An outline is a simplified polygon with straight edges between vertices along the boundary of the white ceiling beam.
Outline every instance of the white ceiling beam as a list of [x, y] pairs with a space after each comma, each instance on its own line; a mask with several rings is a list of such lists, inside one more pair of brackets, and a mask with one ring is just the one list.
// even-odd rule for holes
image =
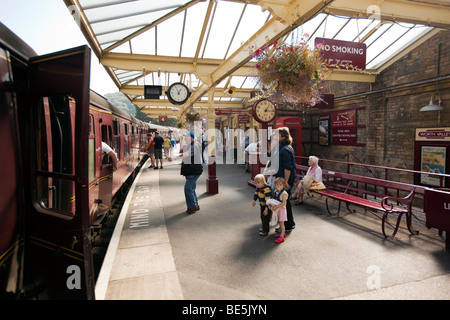
[[[141, 71], [145, 69], [147, 73], [155, 71], [174, 73], [190, 73], [194, 74], [201, 79], [206, 77], [214, 71], [223, 63], [223, 60], [217, 59], [199, 59], [182, 57], [160, 56], [140, 54], [114, 53], [108, 53], [103, 55], [100, 61], [104, 66], [122, 70]], [[255, 74], [255, 62], [249, 62], [237, 69], [233, 75], [238, 76], [249, 76]]]
[[[132, 96], [144, 96], [144, 85], [123, 85], [120, 90], [124, 94]], [[232, 95], [231, 98], [250, 98], [251, 91], [255, 91], [258, 89], [249, 89], [237, 88]], [[216, 87], [214, 91], [214, 97], [230, 97], [226, 92], [225, 94], [225, 88], [218, 88]], [[163, 85], [162, 89], [163, 97], [166, 90], [167, 92], [168, 87]]]
[[272, 5], [278, 9], [284, 9], [277, 11], [277, 16], [270, 20], [252, 36], [227, 59], [208, 76], [209, 81], [205, 81], [191, 96], [189, 100], [183, 107], [184, 111], [190, 107], [204, 95], [213, 87], [220, 83], [224, 78], [230, 75], [243, 66], [252, 58], [252, 54], [256, 49], [264, 46], [265, 44], [273, 42], [314, 16], [332, 1], [314, 0], [294, 0], [289, 3], [278, 1], [260, 1], [260, 5], [265, 9], [269, 9], [269, 11], [273, 9]]

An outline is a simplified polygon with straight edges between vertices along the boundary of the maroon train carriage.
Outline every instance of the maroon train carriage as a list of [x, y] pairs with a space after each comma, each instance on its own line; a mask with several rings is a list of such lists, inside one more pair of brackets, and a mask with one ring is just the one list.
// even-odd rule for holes
[[[110, 207], [112, 198], [124, 183], [142, 163], [144, 154], [140, 150], [146, 144], [149, 125], [119, 110], [99, 95], [89, 90], [90, 48], [84, 46], [47, 55], [39, 56], [7, 28], [0, 23], [0, 142], [0, 235], [0, 298], [94, 299], [95, 281], [93, 271], [92, 246], [96, 228]], [[114, 149], [119, 159], [118, 169], [113, 172], [111, 159], [101, 151], [102, 140]]]

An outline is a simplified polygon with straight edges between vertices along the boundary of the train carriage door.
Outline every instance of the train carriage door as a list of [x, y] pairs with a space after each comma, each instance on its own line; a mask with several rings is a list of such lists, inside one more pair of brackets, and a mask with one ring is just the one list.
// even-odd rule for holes
[[11, 62], [9, 52], [0, 47], [0, 164], [0, 275], [0, 300], [5, 299], [18, 299], [23, 291], [23, 254], [24, 232], [23, 224], [24, 218], [24, 213], [21, 206], [22, 200], [22, 178], [20, 166], [21, 160], [21, 156], [19, 148], [16, 107], [16, 98], [15, 100]]
[[29, 164], [26, 168], [30, 183], [27, 195], [30, 204], [28, 221], [29, 245], [26, 255], [33, 280], [45, 289], [45, 296], [51, 299], [94, 299], [94, 275], [93, 271], [88, 189], [89, 185], [88, 169], [89, 157], [89, 96], [90, 50], [86, 45], [52, 54], [31, 58], [29, 62], [30, 100], [28, 106], [20, 111], [25, 132], [23, 141], [27, 152]]

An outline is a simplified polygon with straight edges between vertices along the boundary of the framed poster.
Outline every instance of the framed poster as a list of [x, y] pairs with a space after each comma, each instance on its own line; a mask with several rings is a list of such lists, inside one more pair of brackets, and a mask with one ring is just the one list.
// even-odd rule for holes
[[[422, 145], [420, 149], [420, 171], [426, 172], [437, 173], [445, 174], [446, 170], [447, 156], [447, 146], [432, 146]], [[420, 183], [431, 186], [440, 187], [440, 178], [438, 177], [421, 174], [420, 177]]]
[[330, 128], [330, 117], [324, 117], [320, 119], [319, 120], [319, 135], [318, 133], [319, 139], [319, 145], [325, 146], [329, 146], [331, 141]]

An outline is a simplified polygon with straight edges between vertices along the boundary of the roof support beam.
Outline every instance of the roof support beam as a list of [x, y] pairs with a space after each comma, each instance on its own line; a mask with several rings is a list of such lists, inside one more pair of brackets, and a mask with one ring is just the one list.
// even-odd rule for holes
[[352, 0], [335, 0], [332, 4], [325, 9], [324, 12], [339, 15], [362, 18], [373, 18], [385, 21], [391, 21], [426, 25], [435, 27], [450, 28], [450, 5], [438, 5], [415, 0], [385, 0], [381, 1], [365, 0], [354, 1]]
[[[218, 59], [201, 59], [178, 57], [172, 57], [137, 54], [115, 53], [109, 53], [103, 55], [100, 62], [105, 66], [123, 70], [143, 71], [144, 67], [147, 72], [156, 71], [175, 73], [193, 73], [200, 79], [207, 79], [207, 76], [217, 69], [223, 61]], [[235, 71], [234, 75], [239, 76], [248, 76], [254, 73], [255, 62], [248, 62]]]
[[[135, 85], [123, 85], [121, 89], [120, 90], [121, 92], [127, 95], [134, 96], [143, 96], [144, 94], [144, 86], [142, 85], [139, 86]], [[250, 93], [256, 90], [252, 89], [247, 89], [237, 88], [234, 92], [232, 96], [232, 98], [250, 98]], [[225, 93], [223, 88], [215, 88], [214, 92], [214, 96], [217, 97], [225, 97], [229, 98], [230, 96]], [[163, 94], [168, 88], [167, 86], [163, 86], [162, 90]]]
[[189, 108], [212, 88], [218, 84], [226, 77], [230, 75], [243, 66], [252, 58], [252, 54], [257, 48], [261, 48], [267, 43], [271, 43], [313, 17], [329, 4], [334, 1], [312, 0], [278, 1], [263, 1], [259, 1], [263, 9], [276, 10], [276, 17], [270, 20], [251, 37], [227, 59], [208, 76], [209, 81], [205, 81], [191, 96], [188, 102], [183, 107], [184, 112]]

